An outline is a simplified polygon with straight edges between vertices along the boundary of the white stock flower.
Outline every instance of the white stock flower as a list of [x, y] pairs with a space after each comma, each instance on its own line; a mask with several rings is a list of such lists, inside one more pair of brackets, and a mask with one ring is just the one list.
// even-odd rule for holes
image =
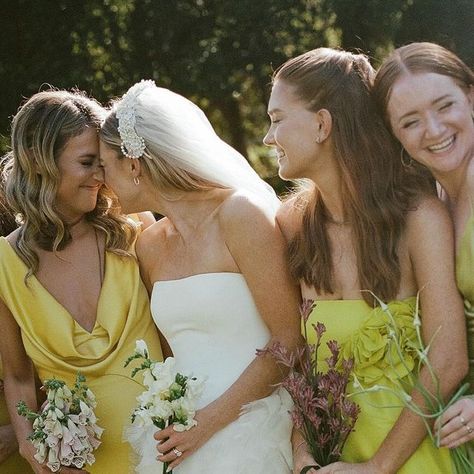
[[186, 384], [186, 388], [185, 397], [190, 400], [197, 401], [201, 396], [203, 392], [205, 383], [204, 378], [200, 377], [192, 377], [187, 380]]
[[149, 351], [146, 343], [144, 340], [138, 340], [136, 341], [135, 352], [143, 357], [148, 358]]
[[172, 404], [168, 401], [155, 398], [154, 404], [149, 408], [149, 412], [155, 417], [159, 418], [163, 420], [167, 420], [173, 413], [173, 408]]
[[143, 384], [149, 388], [153, 383], [155, 380], [155, 379], [150, 369], [144, 369], [143, 374]]
[[141, 427], [145, 427], [152, 426], [153, 424], [152, 416], [149, 410], [145, 409], [138, 409], [140, 410], [135, 410], [134, 414], [134, 419], [133, 424], [138, 426]]

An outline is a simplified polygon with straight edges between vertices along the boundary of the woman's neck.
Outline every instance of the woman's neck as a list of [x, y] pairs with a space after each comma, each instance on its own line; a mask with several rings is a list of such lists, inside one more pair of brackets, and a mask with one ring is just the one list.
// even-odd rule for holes
[[328, 217], [328, 221], [336, 224], [341, 224], [345, 223], [346, 218], [344, 210], [344, 205], [341, 190], [341, 179], [338, 172], [334, 172], [332, 173], [328, 173], [320, 174], [313, 179], [311, 179], [320, 192], [322, 199], [327, 210]]
[[170, 200], [162, 199], [156, 212], [167, 217], [173, 226], [183, 239], [193, 238], [199, 230], [217, 210], [233, 190], [216, 188], [211, 190], [191, 192], [185, 192], [176, 200]]

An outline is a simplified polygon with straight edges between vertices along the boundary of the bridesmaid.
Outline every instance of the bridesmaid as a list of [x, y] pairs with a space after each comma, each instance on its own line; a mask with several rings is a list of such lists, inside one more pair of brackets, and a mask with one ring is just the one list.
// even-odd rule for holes
[[[159, 339], [149, 313], [146, 289], [141, 282], [137, 262], [129, 252], [137, 233], [137, 226], [119, 214], [116, 202], [103, 185], [103, 171], [99, 164], [98, 131], [104, 110], [94, 101], [80, 94], [63, 91], [44, 91], [33, 96], [21, 107], [12, 123], [12, 151], [7, 155], [6, 178], [6, 192], [9, 203], [21, 220], [21, 226], [6, 237], [0, 238], [0, 324], [2, 328], [1, 356], [3, 361], [5, 395], [22, 456], [29, 462], [35, 473], [48, 473], [50, 469], [34, 460], [34, 446], [26, 439], [32, 428], [30, 423], [16, 415], [15, 404], [22, 399], [33, 409], [37, 408], [34, 378], [35, 370], [41, 380], [54, 377], [73, 383], [78, 370], [84, 374], [97, 399], [96, 413], [103, 428], [102, 444], [96, 452], [96, 462], [88, 471], [92, 473], [129, 473], [129, 453], [122, 441], [122, 432], [141, 388], [127, 377], [129, 373], [123, 366], [124, 361], [134, 350], [136, 339], [146, 339], [155, 359], [161, 356]], [[63, 466], [61, 473], [87, 472]]]
[[[449, 50], [432, 43], [412, 43], [396, 50], [384, 61], [376, 76], [373, 92], [383, 114], [394, 135], [401, 142], [400, 155], [406, 166], [413, 168], [417, 166], [426, 167], [437, 181], [440, 199], [446, 203], [455, 227], [456, 272], [458, 287], [465, 299], [465, 312], [468, 326], [469, 374], [467, 380], [470, 384], [470, 394], [474, 393], [474, 196], [474, 72]], [[441, 418], [441, 445], [451, 448], [474, 439], [474, 399], [464, 398], [449, 408]]]
[[[381, 385], [391, 387], [400, 373], [391, 368], [383, 313], [367, 290], [371, 291], [387, 303], [403, 336], [400, 341], [405, 363], [412, 368], [416, 364], [411, 347], [414, 338], [412, 321], [417, 293], [421, 288], [422, 330], [425, 343], [441, 328], [442, 336], [434, 338], [429, 355], [431, 365], [442, 378], [441, 391], [444, 398], [451, 395], [467, 371], [467, 363], [462, 305], [455, 285], [452, 249], [453, 237], [448, 214], [422, 176], [405, 174], [393, 148], [393, 142], [372, 104], [370, 90], [374, 73], [366, 57], [332, 49], [319, 48], [287, 61], [274, 74], [272, 91], [268, 108], [271, 124], [263, 143], [275, 148], [281, 177], [287, 180], [305, 179], [306, 184], [288, 200], [279, 213], [279, 221], [289, 242], [289, 256], [294, 275], [300, 280], [303, 297], [317, 300], [317, 305], [308, 321], [308, 333], [312, 333], [311, 324], [319, 320], [327, 326], [326, 338], [338, 340], [346, 357], [354, 357], [354, 372], [365, 388]], [[438, 450], [427, 437], [423, 421], [410, 410], [401, 408], [399, 399], [384, 390], [353, 396], [361, 408], [359, 419], [344, 448], [341, 461], [320, 469], [317, 473], [449, 473], [451, 469], [448, 449]], [[307, 464], [314, 464], [299, 433], [294, 432], [295, 473]], [[424, 385], [429, 387], [433, 384], [427, 369], [422, 369], [419, 376]], [[411, 395], [417, 404], [424, 404], [421, 395], [413, 390]], [[320, 363], [324, 364], [329, 351], [321, 346]]]

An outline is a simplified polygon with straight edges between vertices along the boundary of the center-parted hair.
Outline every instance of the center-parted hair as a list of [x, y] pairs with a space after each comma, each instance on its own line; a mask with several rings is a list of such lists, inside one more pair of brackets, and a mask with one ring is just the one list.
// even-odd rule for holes
[[390, 128], [390, 122], [387, 115], [387, 111], [392, 89], [396, 81], [405, 74], [434, 73], [452, 78], [461, 88], [468, 92], [470, 87], [474, 87], [474, 73], [463, 61], [452, 52], [438, 44], [427, 42], [414, 42], [396, 49], [384, 61], [377, 72], [374, 83], [373, 94], [380, 112]]
[[[416, 200], [422, 191], [431, 189], [427, 177], [417, 175], [411, 176], [404, 170], [399, 159], [399, 151], [391, 135], [376, 111], [371, 95], [374, 70], [365, 56], [327, 48], [319, 48], [289, 60], [276, 70], [273, 77], [273, 82], [281, 81], [293, 87], [293, 93], [307, 105], [307, 109], [316, 112], [321, 109], [328, 109], [332, 118], [331, 137], [334, 155], [341, 178], [341, 189], [345, 221], [351, 226], [361, 289], [370, 290], [383, 300], [393, 299], [398, 292], [401, 276], [398, 252], [408, 210], [416, 204]], [[330, 244], [326, 228], [331, 220], [318, 189], [298, 191], [297, 205], [303, 204], [302, 227], [289, 244], [290, 265], [295, 277], [314, 287], [319, 292], [333, 293], [333, 264]], [[366, 291], [361, 295], [368, 303], [373, 304], [372, 297]]]
[[[89, 128], [98, 130], [104, 116], [104, 109], [95, 101], [78, 92], [70, 92], [62, 90], [50, 90], [36, 93], [20, 107], [12, 122], [11, 151], [5, 156], [4, 163], [5, 194], [9, 204], [22, 227], [16, 245], [19, 254], [28, 266], [28, 276], [35, 273], [38, 267], [38, 257], [34, 249], [36, 245], [43, 249], [51, 251], [62, 250], [70, 241], [71, 237], [68, 226], [57, 212], [55, 205], [56, 194], [61, 177], [57, 164], [58, 157], [70, 139], [79, 135]], [[106, 249], [125, 255], [136, 235], [135, 225], [120, 215], [120, 211], [116, 198], [103, 186], [98, 193], [96, 208], [86, 215], [86, 219], [96, 228], [104, 232], [106, 240]]]

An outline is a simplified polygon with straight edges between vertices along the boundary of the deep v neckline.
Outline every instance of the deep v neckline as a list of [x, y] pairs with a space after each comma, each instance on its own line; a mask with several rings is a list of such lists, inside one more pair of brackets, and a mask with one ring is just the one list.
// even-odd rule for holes
[[[96, 317], [93, 325], [90, 331], [80, 324], [69, 310], [54, 296], [34, 274], [30, 278], [42, 292], [46, 294], [48, 298], [52, 300], [54, 304], [60, 308], [76, 326], [86, 333], [92, 335], [97, 326], [99, 318], [99, 309], [106, 284], [107, 274], [107, 251], [104, 251], [104, 261], [105, 265], [103, 278], [97, 301], [96, 310]], [[26, 265], [9, 242], [5, 237], [0, 237], [2, 239], [19, 262], [26, 273], [28, 270]]]

